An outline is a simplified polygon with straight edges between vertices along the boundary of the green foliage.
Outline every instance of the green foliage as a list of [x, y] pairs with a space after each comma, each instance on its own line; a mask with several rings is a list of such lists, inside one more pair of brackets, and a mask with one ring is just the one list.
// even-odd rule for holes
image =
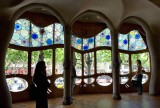
[[64, 49], [62, 48], [56, 48], [55, 52], [56, 54], [55, 55], [55, 59], [57, 63], [63, 63], [64, 59]]
[[100, 50], [96, 52], [97, 60], [97, 62], [107, 62], [111, 63], [111, 51], [109, 50]]

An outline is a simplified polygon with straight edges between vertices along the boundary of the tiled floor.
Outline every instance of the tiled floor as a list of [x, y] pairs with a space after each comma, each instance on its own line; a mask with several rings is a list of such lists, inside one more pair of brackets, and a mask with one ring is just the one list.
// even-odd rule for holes
[[[62, 105], [63, 98], [57, 98], [49, 99], [48, 102], [49, 108], [160, 108], [160, 96], [152, 96], [147, 93], [143, 93], [143, 95], [137, 95], [137, 93], [124, 93], [126, 94], [121, 94], [122, 99], [120, 100], [113, 100], [112, 98], [112, 94], [96, 94], [90, 95], [86, 94], [80, 95], [76, 95], [74, 98], [73, 104], [71, 105]], [[17, 103], [13, 104], [12, 108], [35, 108], [35, 102], [33, 101], [29, 102], [27, 102]]]

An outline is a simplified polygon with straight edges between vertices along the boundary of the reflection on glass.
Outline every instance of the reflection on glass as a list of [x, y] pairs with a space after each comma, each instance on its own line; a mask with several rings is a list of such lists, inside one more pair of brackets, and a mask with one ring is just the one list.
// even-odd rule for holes
[[98, 84], [102, 86], [107, 86], [111, 84], [112, 82], [112, 78], [110, 76], [106, 75], [100, 75], [102, 76], [98, 76], [96, 81], [97, 81]]
[[11, 92], [17, 92], [24, 91], [28, 86], [28, 82], [24, 79], [17, 77], [11, 77], [13, 78], [8, 78], [6, 79], [8, 87]]

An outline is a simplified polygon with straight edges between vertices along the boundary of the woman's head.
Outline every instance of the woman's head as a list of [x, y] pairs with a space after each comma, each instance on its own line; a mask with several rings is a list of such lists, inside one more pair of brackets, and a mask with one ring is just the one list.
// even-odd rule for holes
[[35, 73], [33, 74], [46, 74], [46, 66], [44, 61], [40, 61], [36, 64]]
[[140, 65], [141, 65], [141, 61], [139, 60], [137, 60], [137, 64]]

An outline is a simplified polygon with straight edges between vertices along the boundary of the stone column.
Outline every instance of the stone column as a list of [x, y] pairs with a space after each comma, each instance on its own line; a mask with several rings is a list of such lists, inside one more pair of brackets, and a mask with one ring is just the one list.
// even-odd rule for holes
[[13, 24], [12, 24], [8, 21], [0, 21], [0, 27], [1, 25], [0, 31], [1, 35], [0, 36], [1, 40], [0, 38], [0, 107], [3, 108], [12, 108], [12, 98], [9, 90], [7, 85], [5, 73], [5, 60], [7, 49], [9, 45], [9, 43], [11, 39], [13, 31]]
[[160, 39], [158, 35], [154, 35], [151, 33], [146, 35], [149, 35], [145, 37], [147, 38], [147, 42], [151, 58], [151, 75], [149, 89], [149, 93], [152, 95], [159, 95], [160, 93], [160, 67], [159, 69], [160, 65]]
[[111, 41], [112, 49], [112, 70], [113, 84], [113, 96], [112, 94], [113, 99], [120, 100], [121, 99], [120, 92], [120, 88], [119, 85], [120, 87], [120, 83], [119, 80], [120, 82], [119, 78], [120, 68], [120, 63], [119, 58], [120, 60], [119, 56], [118, 45], [118, 32], [114, 32], [114, 34], [112, 30], [111, 32], [111, 39], [112, 43]]
[[63, 99], [64, 97], [63, 104], [65, 105], [69, 105], [73, 103], [72, 101], [71, 94], [71, 30], [70, 26], [65, 26], [64, 39], [64, 94], [62, 95], [64, 95]]

